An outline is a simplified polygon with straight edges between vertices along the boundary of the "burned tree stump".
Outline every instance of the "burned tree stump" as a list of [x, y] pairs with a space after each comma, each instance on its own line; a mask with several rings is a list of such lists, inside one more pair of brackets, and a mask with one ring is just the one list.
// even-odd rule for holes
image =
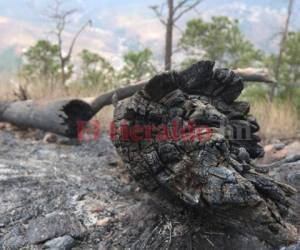
[[129, 99], [119, 103], [114, 113], [114, 126], [112, 132], [113, 141], [128, 170], [137, 182], [149, 192], [166, 200], [171, 204], [180, 203], [187, 210], [195, 211], [199, 216], [201, 223], [229, 227], [254, 236], [274, 247], [291, 244], [297, 240], [297, 231], [295, 227], [284, 220], [290, 209], [290, 203], [289, 198], [295, 193], [295, 189], [285, 184], [277, 182], [268, 176], [265, 169], [255, 165], [252, 160], [264, 154], [263, 150], [259, 143], [260, 139], [255, 133], [260, 129], [254, 117], [249, 114], [249, 103], [236, 101], [243, 89], [243, 80], [228, 69], [214, 69], [214, 63], [209, 61], [201, 61], [182, 72], [164, 73], [156, 76], [147, 83], [144, 88]]

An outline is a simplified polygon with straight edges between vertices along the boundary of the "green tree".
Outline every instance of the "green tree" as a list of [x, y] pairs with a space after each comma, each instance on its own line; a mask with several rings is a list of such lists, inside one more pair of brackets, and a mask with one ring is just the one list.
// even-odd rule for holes
[[151, 61], [153, 55], [151, 51], [147, 47], [146, 49], [139, 51], [136, 52], [130, 51], [123, 56], [124, 61], [125, 65], [121, 71], [121, 73], [120, 77], [127, 83], [129, 83], [133, 81], [139, 81], [143, 79], [143, 78], [147, 78], [154, 74], [156, 71]]
[[[287, 97], [291, 101], [295, 101], [295, 104], [300, 108], [299, 102], [300, 92], [299, 88], [300, 84], [300, 56], [299, 58], [300, 52], [300, 31], [296, 32], [289, 32], [283, 45], [280, 66], [277, 79], [278, 85], [278, 89], [279, 97], [286, 99]], [[275, 75], [278, 56], [274, 54], [272, 54], [265, 58], [267, 59], [265, 61], [266, 66], [272, 70]]]
[[81, 59], [81, 70], [83, 83], [94, 86], [96, 85], [100, 85], [103, 90], [105, 91], [113, 87], [113, 85], [115, 82], [115, 75], [116, 77], [115, 71], [112, 65], [104, 58], [96, 53], [91, 52], [87, 50], [83, 50], [80, 55]]
[[[294, 84], [300, 82], [300, 56], [299, 58], [300, 52], [300, 32], [289, 32], [287, 36], [286, 40], [283, 46], [283, 50], [282, 54], [281, 65], [278, 75], [278, 83], [282, 85]], [[276, 65], [277, 57], [274, 53], [266, 57], [265, 63], [267, 67], [274, 71], [276, 70]]]
[[186, 29], [180, 40], [180, 47], [189, 55], [193, 55], [193, 57], [188, 57], [186, 63], [190, 63], [200, 58], [213, 60], [217, 62], [218, 66], [231, 67], [231, 68], [251, 66], [254, 62], [262, 60], [262, 54], [259, 50], [255, 49], [251, 42], [246, 39], [240, 30], [238, 20], [232, 20], [227, 17], [222, 16], [212, 17], [211, 22], [206, 22], [201, 19], [194, 19], [188, 22]]
[[58, 81], [59, 77], [59, 70], [60, 66], [59, 57], [59, 51], [58, 46], [53, 44], [48, 41], [43, 40], [39, 40], [36, 44], [28, 49], [28, 51], [23, 54], [23, 64], [20, 71], [20, 76], [24, 77], [27, 82], [41, 82], [53, 85], [54, 83]]
[[290, 32], [288, 35], [284, 45], [283, 59], [282, 68], [280, 71], [279, 76], [279, 81], [282, 82], [289, 84], [289, 83], [293, 84], [298, 83], [300, 83], [300, 32]]

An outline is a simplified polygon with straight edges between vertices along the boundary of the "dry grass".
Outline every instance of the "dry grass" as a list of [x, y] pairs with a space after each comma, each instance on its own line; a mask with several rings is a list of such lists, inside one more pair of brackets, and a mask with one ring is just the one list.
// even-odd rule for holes
[[[290, 103], [286, 102], [280, 102], [270, 103], [266, 101], [254, 101], [252, 104], [251, 112], [257, 119], [261, 127], [260, 135], [265, 141], [273, 138], [286, 139], [294, 137], [299, 131], [300, 116]], [[45, 84], [35, 84], [27, 87], [30, 98], [37, 100], [43, 99], [44, 100], [51, 100], [69, 97], [81, 98], [90, 97], [94, 97], [102, 93], [100, 86], [89, 87], [85, 87], [75, 84], [69, 87], [67, 92], [65, 89], [57, 87], [52, 89]], [[8, 78], [1, 77], [0, 88], [0, 100], [9, 100], [17, 98], [12, 94], [16, 87]], [[95, 118], [99, 121], [102, 129], [107, 130], [110, 126], [112, 120], [113, 106], [109, 106], [100, 111]]]
[[96, 119], [100, 122], [101, 130], [102, 131], [108, 131], [110, 128], [111, 123], [113, 119], [113, 106], [109, 105], [111, 106], [104, 107], [96, 116], [95, 119]]
[[[100, 95], [104, 92], [101, 90], [101, 86], [88, 87], [84, 87], [81, 85], [73, 84], [67, 89], [57, 86], [54, 88], [52, 88], [46, 84], [39, 83], [37, 84], [32, 84], [25, 86], [26, 89], [30, 98], [30, 99], [48, 101], [65, 98], [81, 98], [94, 97]], [[12, 79], [1, 76], [0, 87], [0, 101], [11, 100], [16, 100], [16, 96], [13, 94], [18, 88], [17, 80], [10, 80]], [[94, 118], [100, 122], [101, 130], [109, 130], [113, 115], [113, 106], [107, 106], [102, 109]]]
[[0, 75], [0, 101], [7, 100], [11, 100], [13, 97], [13, 85], [10, 78], [7, 76], [2, 75], [1, 77]]
[[13, 93], [17, 90], [19, 85], [26, 89], [30, 99], [39, 100], [51, 100], [64, 98], [69, 97], [83, 98], [90, 97], [94, 97], [99, 95], [104, 92], [101, 88], [101, 85], [95, 86], [85, 86], [81, 84], [73, 83], [67, 88], [62, 87], [58, 84], [55, 86], [49, 86], [49, 84], [42, 82], [26, 84], [22, 82], [15, 77], [11, 76], [11, 77], [0, 75], [0, 100], [15, 100], [16, 98]]
[[252, 104], [251, 108], [251, 112], [256, 118], [261, 127], [260, 136], [265, 140], [276, 138], [279, 139], [286, 139], [293, 138], [299, 131], [299, 117], [296, 109], [288, 102], [276, 102], [272, 103], [264, 101], [260, 101]]

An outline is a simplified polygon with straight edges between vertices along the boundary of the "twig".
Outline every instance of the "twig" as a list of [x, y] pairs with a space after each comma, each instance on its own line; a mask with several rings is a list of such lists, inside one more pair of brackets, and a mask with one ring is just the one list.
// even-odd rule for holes
[[208, 238], [209, 237], [204, 235], [204, 237], [213, 248], [215, 248], [215, 246], [212, 241]]
[[187, 237], [188, 239], [187, 240], [188, 250], [193, 250], [193, 246], [191, 233], [189, 232], [188, 231]]
[[187, 7], [183, 10], [174, 18], [174, 22], [175, 22], [180, 19], [183, 15], [197, 6], [202, 0], [199, 0], [197, 1], [193, 4]]
[[146, 249], [149, 241], [157, 229], [161, 226], [162, 222], [160, 222], [152, 231], [149, 235], [144, 242], [143, 247], [142, 245], [141, 249]]
[[173, 230], [172, 223], [170, 220], [169, 225], [170, 228], [169, 229], [170, 234], [169, 232], [169, 239], [168, 243], [167, 250], [169, 250], [172, 242], [172, 232]]

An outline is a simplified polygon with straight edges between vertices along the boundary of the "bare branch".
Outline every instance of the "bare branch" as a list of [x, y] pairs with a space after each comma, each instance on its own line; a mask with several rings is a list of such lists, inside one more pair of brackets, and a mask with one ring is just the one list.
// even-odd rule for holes
[[71, 57], [73, 49], [77, 40], [80, 35], [87, 27], [92, 25], [92, 21], [90, 20], [82, 26], [77, 32], [74, 36], [71, 43], [68, 53], [66, 57], [66, 59], [69, 59]]
[[162, 7], [160, 12], [158, 9], [158, 6], [150, 6], [150, 7], [154, 12], [159, 20], [163, 25], [167, 25], [166, 20], [163, 19], [162, 11]]
[[178, 26], [179, 25], [174, 24], [173, 24], [176, 29], [182, 34], [185, 32]]
[[185, 8], [175, 17], [174, 18], [174, 23], [180, 19], [183, 15], [196, 7], [202, 0], [197, 0], [196, 2], [190, 5]]
[[62, 8], [63, 1], [61, 0], [53, 0], [54, 2], [54, 6], [50, 5], [49, 4], [48, 10], [49, 10], [47, 14], [44, 15], [49, 19], [53, 21], [58, 22], [62, 20], [66, 20], [64, 21], [67, 22], [67, 18], [77, 12], [78, 12], [78, 9], [74, 8], [69, 10], [63, 11]]
[[[93, 114], [95, 114], [105, 106], [113, 104], [112, 103], [112, 97], [117, 91], [118, 96], [118, 100], [120, 101], [131, 96], [135, 93], [140, 90], [146, 85], [148, 81], [141, 81], [136, 84], [113, 90], [102, 95], [94, 98], [90, 98], [90, 103]], [[257, 82], [270, 83], [274, 82], [272, 77], [269, 73], [267, 69], [245, 68], [247, 69], [237, 69], [232, 71], [238, 76], [242, 77], [245, 82]]]
[[175, 48], [177, 49], [173, 50], [172, 55], [176, 54], [176, 53], [180, 52], [180, 48]]
[[188, 0], [183, 0], [179, 2], [177, 6], [176, 5], [173, 12], [174, 14], [188, 2]]
[[192, 10], [194, 10], [196, 14], [201, 15], [202, 14], [196, 7]]

